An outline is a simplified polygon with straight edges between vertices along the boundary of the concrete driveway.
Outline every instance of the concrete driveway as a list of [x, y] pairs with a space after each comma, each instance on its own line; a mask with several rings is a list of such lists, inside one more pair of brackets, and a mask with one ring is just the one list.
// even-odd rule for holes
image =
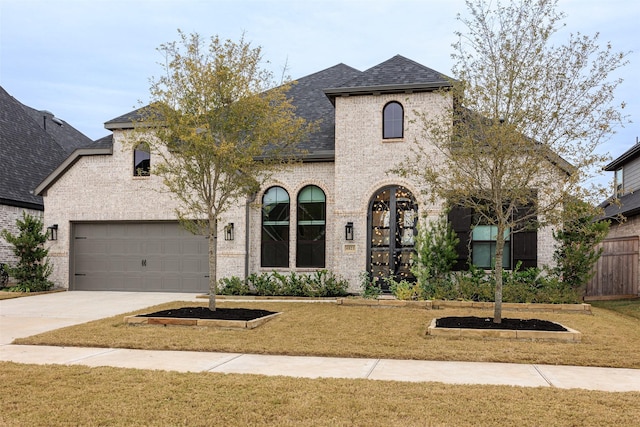
[[[199, 294], [191, 293], [126, 292], [96, 291], [71, 291], [54, 293], [4, 300], [0, 300], [0, 345], [9, 344], [15, 339], [32, 335], [60, 328], [116, 315], [171, 301], [196, 301]], [[199, 301], [206, 301], [200, 298]]]

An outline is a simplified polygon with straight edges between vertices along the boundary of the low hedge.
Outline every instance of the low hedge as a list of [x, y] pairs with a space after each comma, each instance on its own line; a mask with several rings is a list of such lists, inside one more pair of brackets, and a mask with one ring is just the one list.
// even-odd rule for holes
[[277, 296], [322, 297], [338, 297], [347, 295], [348, 282], [344, 279], [327, 270], [320, 270], [309, 274], [300, 274], [293, 272], [286, 274], [282, 274], [275, 271], [269, 273], [251, 274], [245, 281], [236, 276], [220, 279], [218, 294], [223, 295], [244, 295]]

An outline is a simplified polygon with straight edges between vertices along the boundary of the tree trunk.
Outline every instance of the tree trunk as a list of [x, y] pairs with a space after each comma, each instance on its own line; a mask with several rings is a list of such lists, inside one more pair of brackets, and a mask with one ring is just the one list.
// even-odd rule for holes
[[494, 271], [495, 286], [494, 313], [493, 322], [498, 324], [502, 323], [502, 313], [503, 269], [503, 256], [505, 240], [504, 238], [505, 230], [505, 226], [499, 221], [497, 225], [496, 247]]
[[217, 279], [217, 235], [218, 223], [217, 218], [209, 218], [209, 243], [208, 247], [209, 263], [209, 308], [212, 312], [216, 310]]

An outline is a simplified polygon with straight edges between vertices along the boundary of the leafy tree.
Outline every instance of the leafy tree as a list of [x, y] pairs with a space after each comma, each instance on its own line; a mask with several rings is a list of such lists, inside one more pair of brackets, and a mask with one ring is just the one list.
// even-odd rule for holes
[[598, 248], [598, 244], [604, 240], [609, 230], [610, 221], [599, 221], [590, 206], [583, 202], [576, 201], [568, 204], [565, 211], [567, 219], [560, 230], [554, 233], [554, 237], [559, 243], [554, 253], [554, 259], [556, 263], [555, 271], [567, 286], [579, 291], [582, 296], [586, 285], [594, 273], [593, 267], [600, 257], [604, 249]]
[[424, 225], [419, 225], [415, 243], [415, 252], [412, 259], [412, 264], [411, 271], [416, 278], [422, 290], [423, 296], [428, 297], [433, 297], [435, 288], [441, 285], [451, 271], [457, 257], [456, 246], [459, 240], [456, 234], [448, 224], [446, 216], [442, 215], [436, 220], [431, 221]]
[[144, 111], [136, 141], [146, 137], [154, 154], [161, 158], [153, 172], [162, 177], [165, 185], [180, 203], [176, 213], [183, 224], [193, 232], [204, 232], [209, 235], [210, 309], [215, 310], [218, 223], [221, 215], [241, 199], [255, 193], [272, 172], [279, 169], [297, 154], [296, 146], [312, 127], [294, 115], [294, 107], [286, 95], [289, 84], [277, 85], [270, 71], [262, 67], [261, 47], [253, 47], [243, 37], [237, 42], [229, 40], [223, 41], [216, 36], [206, 40], [197, 34], [186, 35], [179, 30], [179, 41], [161, 45], [158, 50], [165, 56], [164, 75], [151, 80], [151, 104]]
[[52, 271], [52, 269], [46, 258], [49, 250], [43, 247], [47, 239], [46, 232], [43, 232], [43, 222], [38, 218], [23, 212], [22, 219], [18, 219], [16, 222], [19, 232], [16, 236], [4, 228], [0, 234], [7, 242], [13, 246], [13, 251], [18, 260], [17, 266], [7, 268], [9, 274], [17, 280], [18, 284], [15, 288], [24, 292], [39, 291], [44, 291], [49, 289], [54, 285], [48, 278]]
[[[442, 92], [445, 113], [441, 116], [423, 115], [420, 121], [427, 143], [416, 144], [407, 166], [400, 168], [399, 172], [420, 177], [433, 189], [432, 196], [474, 210], [476, 223], [495, 226], [497, 230], [495, 260], [502, 260], [504, 244], [510, 234], [531, 227], [559, 223], [563, 205], [569, 198], [592, 199], [602, 197], [602, 188], [587, 187], [583, 184], [599, 170], [606, 157], [597, 153], [596, 148], [612, 134], [615, 126], [625, 120], [617, 106], [613, 105], [614, 90], [622, 80], [609, 78], [610, 74], [626, 64], [626, 53], [616, 53], [608, 43], [602, 50], [598, 44], [598, 36], [570, 35], [564, 44], [558, 44], [560, 24], [565, 15], [557, 10], [557, 0], [520, 0], [505, 2], [491, 2], [484, 0], [466, 0], [469, 17], [457, 17], [466, 28], [454, 45], [454, 74], [457, 78], [450, 89]], [[502, 318], [502, 262], [494, 262], [495, 292], [494, 322], [500, 323]]]

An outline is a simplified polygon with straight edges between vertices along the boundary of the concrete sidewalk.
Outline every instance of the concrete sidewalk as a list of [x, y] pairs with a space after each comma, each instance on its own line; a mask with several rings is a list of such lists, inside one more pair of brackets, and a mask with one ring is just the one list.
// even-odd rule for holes
[[481, 384], [537, 387], [576, 388], [614, 392], [640, 391], [640, 370], [607, 368], [472, 362], [450, 362], [403, 360], [334, 358], [197, 352], [189, 351], [157, 351], [124, 349], [6, 345], [0, 347], [0, 360], [20, 363], [98, 366], [176, 371], [181, 372], [203, 372], [249, 374], [311, 378], [340, 378], [419, 382], [439, 382], [453, 384]]
[[640, 391], [640, 370], [608, 368], [472, 362], [449, 362], [405, 360], [337, 358], [263, 355], [182, 351], [157, 351], [104, 348], [29, 346], [9, 344], [16, 338], [123, 313], [169, 301], [196, 301], [196, 294], [104, 292], [83, 292], [76, 291], [0, 301], [0, 360], [21, 363], [76, 365], [165, 370], [184, 372], [207, 372], [288, 376], [310, 378], [342, 378], [420, 382], [432, 381], [454, 384], [484, 384], [538, 387], [575, 388], [616, 392]]

